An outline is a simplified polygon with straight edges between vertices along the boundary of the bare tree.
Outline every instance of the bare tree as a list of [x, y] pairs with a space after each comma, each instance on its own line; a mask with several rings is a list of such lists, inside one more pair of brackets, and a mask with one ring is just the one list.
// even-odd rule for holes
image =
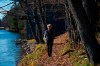
[[[100, 50], [100, 46], [95, 37], [94, 30], [95, 27], [92, 25], [91, 24], [91, 23], [88, 16], [91, 16], [86, 14], [89, 12], [86, 13], [85, 9], [84, 9], [82, 4], [82, 0], [67, 0], [68, 4], [69, 7], [73, 17], [74, 18], [76, 23], [78, 27], [79, 33], [84, 44], [87, 54], [91, 63], [92, 61], [95, 65], [96, 64], [100, 63], [100, 53], [98, 51]], [[94, 0], [89, 0], [91, 2]], [[94, 5], [93, 8], [95, 7]], [[95, 1], [94, 2], [95, 4]], [[91, 4], [92, 6], [92, 3]]]
[[31, 12], [27, 2], [27, 0], [19, 0], [19, 2], [25, 13], [26, 15], [27, 13], [27, 19], [32, 31], [33, 36], [34, 38], [37, 42], [38, 43], [39, 43], [39, 39], [36, 34], [35, 31], [36, 26], [35, 28], [36, 23], [35, 25], [34, 21], [34, 17], [30, 15], [34, 14]]

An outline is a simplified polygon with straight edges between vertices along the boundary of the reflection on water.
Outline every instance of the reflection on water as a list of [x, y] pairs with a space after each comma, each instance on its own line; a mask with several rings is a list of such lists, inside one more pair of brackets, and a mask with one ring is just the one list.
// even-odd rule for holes
[[20, 46], [16, 45], [14, 40], [20, 38], [20, 36], [18, 34], [9, 32], [4, 30], [0, 30], [0, 66], [16, 66], [18, 59], [19, 61], [20, 53]]

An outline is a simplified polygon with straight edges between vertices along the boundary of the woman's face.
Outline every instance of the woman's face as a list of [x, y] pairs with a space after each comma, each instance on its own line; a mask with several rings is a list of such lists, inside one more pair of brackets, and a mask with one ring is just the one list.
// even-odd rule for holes
[[50, 26], [49, 25], [48, 30], [51, 30], [53, 28]]

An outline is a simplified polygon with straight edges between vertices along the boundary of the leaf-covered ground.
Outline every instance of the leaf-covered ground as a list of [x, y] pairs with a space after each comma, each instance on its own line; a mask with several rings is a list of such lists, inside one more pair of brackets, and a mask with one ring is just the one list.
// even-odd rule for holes
[[[32, 44], [31, 48], [33, 51], [32, 53], [28, 54], [25, 56], [23, 58], [18, 65], [19, 66], [93, 66], [91, 65], [90, 65], [87, 57], [83, 47], [81, 44], [80, 47], [76, 49], [72, 49], [71, 47], [71, 43], [68, 39], [67, 33], [65, 33], [55, 38], [53, 48], [52, 57], [48, 57], [46, 46], [46, 44]], [[31, 43], [35, 41], [34, 40], [32, 41], [33, 40], [28, 41]]]

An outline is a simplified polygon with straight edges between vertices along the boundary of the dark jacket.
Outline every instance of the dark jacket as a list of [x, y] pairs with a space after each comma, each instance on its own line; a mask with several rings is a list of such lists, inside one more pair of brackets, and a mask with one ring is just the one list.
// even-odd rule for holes
[[52, 30], [50, 32], [46, 30], [44, 34], [45, 34], [46, 42], [53, 42], [54, 36], [54, 34]]

